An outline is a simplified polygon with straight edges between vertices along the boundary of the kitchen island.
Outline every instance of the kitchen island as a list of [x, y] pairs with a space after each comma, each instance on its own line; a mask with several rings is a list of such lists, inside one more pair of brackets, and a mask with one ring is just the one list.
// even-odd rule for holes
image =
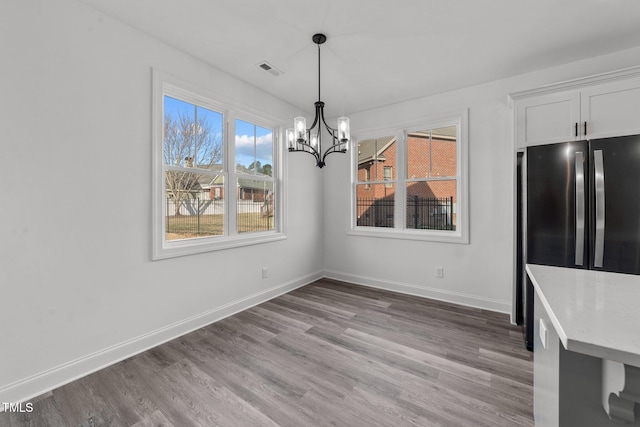
[[[640, 338], [640, 276], [537, 265], [526, 265], [526, 271], [535, 289], [534, 318], [534, 414], [537, 426], [617, 426], [621, 420], [627, 421], [627, 425], [640, 425], [634, 410], [640, 400]], [[612, 421], [608, 413], [619, 422]]]

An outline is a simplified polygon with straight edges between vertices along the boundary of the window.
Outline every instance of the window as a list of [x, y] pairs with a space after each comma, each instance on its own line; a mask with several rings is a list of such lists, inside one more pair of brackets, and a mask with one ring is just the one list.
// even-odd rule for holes
[[223, 235], [225, 222], [224, 213], [224, 201], [222, 197], [215, 198], [215, 190], [224, 187], [225, 178], [223, 164], [223, 113], [165, 95], [163, 99], [164, 118], [163, 123], [163, 179], [165, 183], [164, 197], [165, 201], [165, 240], [173, 240]]
[[468, 243], [468, 209], [466, 183], [467, 111], [453, 117], [425, 120], [422, 124], [385, 132], [383, 137], [375, 135], [359, 139], [357, 153], [352, 154], [354, 159], [353, 221], [352, 234], [427, 240]]
[[362, 140], [358, 142], [356, 185], [356, 226], [377, 227], [385, 227], [390, 228], [394, 227], [395, 186], [392, 173], [393, 169], [388, 166], [389, 162], [395, 162], [396, 142], [396, 136], [388, 136]]
[[235, 125], [235, 134], [236, 167], [237, 179], [236, 184], [239, 191], [236, 214], [237, 233], [241, 233], [274, 230], [274, 190], [273, 167], [273, 130], [236, 118]]
[[[388, 181], [392, 180], [392, 175], [393, 167], [391, 166], [385, 166], [383, 169], [383, 179], [384, 181]], [[391, 184], [385, 184], [388, 188], [391, 187]]]
[[457, 202], [457, 125], [408, 133], [406, 139], [407, 162], [406, 191], [406, 228], [433, 230], [456, 230], [457, 224], [454, 206]]
[[277, 137], [279, 127], [248, 113], [238, 113], [237, 107], [233, 109], [194, 92], [186, 90], [154, 72], [154, 131], [153, 258], [158, 259], [269, 241], [284, 238], [282, 232]]

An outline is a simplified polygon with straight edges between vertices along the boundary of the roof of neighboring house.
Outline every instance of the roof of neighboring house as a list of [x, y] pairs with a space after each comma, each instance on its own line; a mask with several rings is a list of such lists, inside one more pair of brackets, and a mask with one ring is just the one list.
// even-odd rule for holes
[[248, 178], [239, 178], [238, 186], [245, 189], [266, 190], [272, 190], [273, 186], [271, 182], [272, 181], [268, 181]]
[[205, 175], [201, 175], [199, 179], [199, 183], [202, 189], [208, 189], [212, 187], [221, 186], [224, 184], [224, 176], [218, 175], [212, 178], [211, 176]]
[[386, 157], [382, 153], [396, 140], [395, 136], [391, 136], [387, 137], [364, 140], [358, 142], [358, 165], [369, 161], [378, 160], [385, 161]]
[[223, 171], [223, 165], [221, 164], [213, 164], [209, 165], [197, 165], [193, 168], [197, 169], [201, 169], [209, 171], [219, 172]]
[[[240, 188], [251, 189], [258, 189], [260, 190], [266, 189], [270, 190], [272, 185], [270, 181], [261, 180], [252, 178], [252, 176], [260, 176], [265, 177], [269, 175], [261, 174], [250, 175], [238, 174], [238, 185]], [[224, 185], [224, 176], [220, 175], [214, 177], [202, 175], [204, 176], [200, 176], [199, 183], [201, 189], [208, 189], [212, 187], [219, 187]]]

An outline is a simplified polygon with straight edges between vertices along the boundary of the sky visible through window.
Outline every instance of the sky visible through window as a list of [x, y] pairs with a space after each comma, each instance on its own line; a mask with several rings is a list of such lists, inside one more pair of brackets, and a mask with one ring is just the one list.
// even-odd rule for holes
[[[269, 129], [241, 120], [236, 120], [235, 151], [235, 163], [247, 168], [258, 161], [261, 166], [273, 164], [273, 131]], [[211, 135], [216, 135], [215, 139], [222, 140], [223, 130], [223, 114], [168, 96], [164, 96], [164, 116], [170, 115], [174, 120], [180, 117], [186, 117], [193, 121], [197, 113], [198, 121], [202, 120], [209, 126]]]
[[257, 165], [256, 172], [271, 175], [271, 173], [263, 170], [262, 168], [267, 165], [273, 166], [273, 133], [271, 129], [264, 128], [249, 122], [237, 119], [235, 123], [236, 127], [235, 149], [236, 157], [236, 163], [249, 168]]

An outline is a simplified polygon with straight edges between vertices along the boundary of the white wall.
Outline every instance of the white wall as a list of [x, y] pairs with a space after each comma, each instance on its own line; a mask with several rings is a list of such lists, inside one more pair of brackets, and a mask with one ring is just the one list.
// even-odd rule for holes
[[[513, 114], [508, 101], [508, 94], [549, 84], [639, 65], [640, 48], [625, 51], [438, 95], [409, 101], [349, 115], [354, 136], [373, 128], [394, 128], [396, 123], [413, 122], [423, 117], [469, 109], [469, 183], [470, 205], [470, 245], [377, 238], [348, 235], [350, 209], [348, 158], [330, 158], [324, 177], [325, 197], [325, 274], [329, 277], [508, 313], [512, 311], [514, 272], [514, 236], [515, 154], [512, 124]], [[435, 266], [444, 266], [444, 278], [435, 278]]]
[[[308, 199], [307, 194], [322, 194], [322, 175], [307, 162], [291, 162], [288, 168], [288, 238], [283, 241], [160, 261], [151, 261], [151, 71], [153, 67], [226, 99], [239, 99], [252, 109], [265, 111], [285, 125], [301, 111], [73, 0], [6, 0], [0, 6], [0, 173], [3, 191], [0, 225], [0, 403], [24, 399], [208, 322], [320, 277], [323, 269], [321, 228], [322, 200]], [[261, 266], [269, 266], [270, 278], [261, 279]], [[74, 206], [80, 197], [82, 206]]]

